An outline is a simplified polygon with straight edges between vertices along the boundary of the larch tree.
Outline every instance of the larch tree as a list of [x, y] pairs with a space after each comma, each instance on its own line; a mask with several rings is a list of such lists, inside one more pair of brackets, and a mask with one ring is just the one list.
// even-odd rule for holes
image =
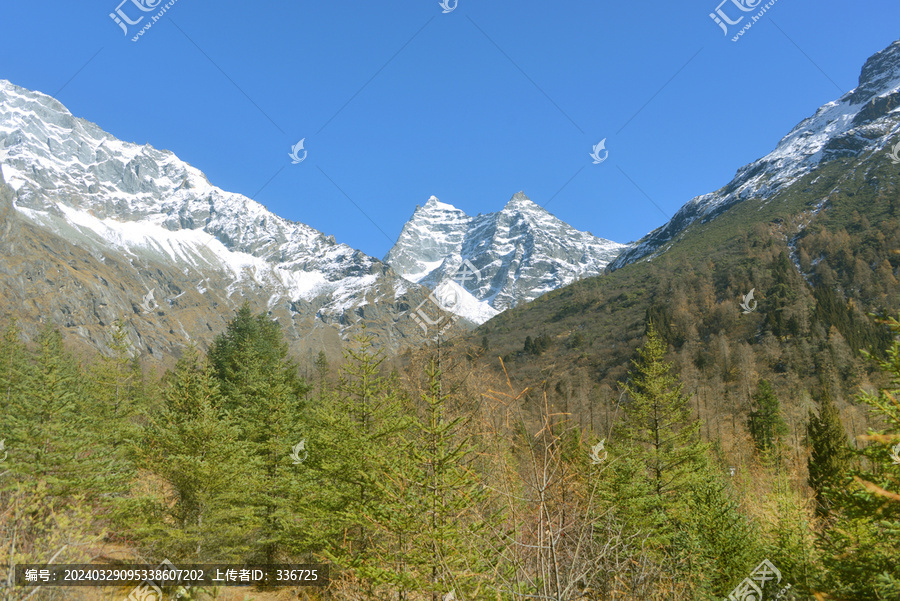
[[652, 322], [647, 326], [647, 342], [639, 349], [628, 378], [622, 386], [630, 399], [624, 406], [624, 421], [616, 430], [619, 438], [634, 449], [632, 465], [636, 467], [640, 480], [645, 484], [630, 492], [639, 495], [635, 508], [637, 512], [664, 521], [667, 508], [671, 506], [673, 498], [688, 489], [701, 463], [706, 447], [699, 439], [700, 421], [692, 419], [689, 398], [682, 394], [683, 386], [671, 372], [671, 365], [665, 362], [666, 346]]

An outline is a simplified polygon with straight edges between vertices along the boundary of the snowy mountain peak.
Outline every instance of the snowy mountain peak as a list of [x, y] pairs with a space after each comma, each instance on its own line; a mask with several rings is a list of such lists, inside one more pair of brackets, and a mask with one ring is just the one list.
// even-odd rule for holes
[[506, 204], [500, 212], [503, 213], [524, 213], [538, 220], [542, 219], [546, 216], [555, 219], [547, 210], [526, 196], [524, 192], [517, 192]]
[[416, 210], [414, 214], [419, 214], [423, 213], [432, 214], [437, 214], [443, 212], [464, 213], [452, 205], [446, 203], [440, 202], [436, 196], [431, 196], [425, 204], [424, 206], [417, 206]]
[[[379, 297], [387, 312], [399, 296], [412, 288], [378, 261], [306, 225], [279, 217], [248, 197], [214, 187], [202, 173], [171, 152], [118, 140], [92, 123], [73, 116], [63, 105], [49, 96], [0, 81], [0, 174], [13, 192], [12, 206], [18, 217], [95, 255], [125, 260], [129, 266], [115, 276], [156, 290], [158, 296], [171, 296], [170, 307], [177, 307], [187, 286], [198, 291], [197, 301], [225, 307], [239, 303], [242, 296], [260, 299], [262, 306], [311, 325], [313, 320], [336, 327], [348, 321], [344, 314], [356, 311]], [[110, 310], [100, 321], [111, 322], [120, 317]]]
[[406, 279], [434, 288], [442, 286], [445, 280], [458, 280], [479, 307], [466, 306], [463, 316], [479, 324], [498, 312], [535, 298], [580, 278], [598, 275], [625, 246], [577, 230], [555, 217], [519, 192], [498, 212], [470, 217], [460, 210], [431, 198], [425, 207], [418, 207], [384, 260]]
[[523, 191], [520, 191], [511, 197], [506, 206], [507, 208], [524, 207], [529, 208], [534, 207], [541, 208], [529, 198]]

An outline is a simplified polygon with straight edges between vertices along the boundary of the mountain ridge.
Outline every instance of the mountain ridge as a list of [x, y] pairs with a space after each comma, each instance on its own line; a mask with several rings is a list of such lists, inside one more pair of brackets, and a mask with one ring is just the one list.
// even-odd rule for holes
[[481, 305], [482, 315], [465, 314], [473, 322], [483, 323], [485, 315], [493, 315], [582, 278], [601, 274], [608, 263], [626, 246], [578, 230], [552, 215], [520, 191], [511, 197], [500, 211], [470, 216], [463, 211], [432, 196], [423, 206], [418, 206], [403, 228], [397, 242], [384, 257], [384, 261], [409, 281], [433, 288], [446, 280], [463, 279], [465, 292]]
[[[218, 188], [200, 171], [170, 151], [119, 140], [95, 124], [75, 116], [55, 98], [0, 80], [0, 181], [9, 200], [2, 213], [8, 237], [0, 239], [0, 246], [9, 257], [0, 287], [0, 312], [16, 313], [16, 307], [29, 306], [26, 316], [36, 323], [48, 318], [96, 348], [104, 348], [103, 329], [118, 320], [128, 320], [132, 338], [155, 358], [179, 347], [178, 336], [189, 339], [200, 331], [201, 343], [224, 324], [224, 317], [245, 301], [283, 324], [300, 353], [324, 347], [333, 357], [356, 326], [366, 323], [379, 345], [394, 351], [426, 341], [413, 316], [431, 296], [443, 313], [455, 313], [465, 319], [452, 318], [458, 332], [483, 322], [509, 306], [570, 282], [573, 277], [522, 278], [517, 263], [500, 264], [500, 275], [470, 251], [484, 273], [519, 286], [517, 300], [499, 285], [492, 297], [509, 296], [498, 310], [453, 281], [449, 263], [443, 287], [436, 274], [422, 287], [413, 278], [401, 277], [387, 262], [369, 256], [305, 224], [280, 217], [252, 199]], [[582, 254], [589, 259], [598, 241], [610, 256], [622, 246], [570, 228], [519, 193], [500, 212], [472, 217], [432, 197], [413, 214], [422, 220], [447, 220], [450, 227], [474, 225], [475, 231], [521, 230], [522, 240], [513, 240], [502, 233], [482, 240], [489, 255], [496, 243], [510, 245], [504, 252], [531, 258], [544, 246], [559, 255], [550, 238], [535, 239], [536, 225], [550, 225], [577, 247], [557, 256], [548, 271], [577, 271]], [[8, 249], [17, 244], [30, 250], [17, 256]], [[604, 263], [590, 266], [588, 275], [599, 274]], [[72, 264], [80, 266], [77, 278], [70, 271]], [[70, 292], [55, 297], [52, 290]], [[39, 274], [38, 280], [22, 274]]]
[[[281, 218], [246, 196], [225, 191], [211, 184], [204, 174], [169, 151], [120, 141], [92, 123], [75, 117], [56, 99], [0, 80], [0, 175], [11, 196], [6, 231], [28, 222], [29, 244], [53, 250], [46, 256], [13, 256], [10, 252], [5, 282], [1, 282], [4, 311], [47, 293], [43, 287], [21, 282], [22, 273], [38, 271], [46, 281], [67, 271], [57, 260], [67, 254], [59, 240], [88, 254], [94, 281], [78, 282], [91, 292], [72, 298], [46, 298], [46, 312], [96, 347], [103, 348], [97, 328], [123, 318], [139, 322], [132, 326], [133, 339], [145, 338], [148, 330], [158, 330], [157, 342], [145, 346], [172, 351], [178, 333], [213, 329], [212, 323], [192, 318], [183, 323], [180, 316], [198, 312], [228, 313], [246, 300], [257, 310], [267, 312], [286, 326], [295, 340], [309, 339], [311, 345], [325, 347], [335, 355], [349, 328], [366, 319], [381, 344], [394, 350], [416, 341], [414, 327], [400, 318], [428, 293], [398, 276], [385, 264], [306, 225]], [[143, 301], [150, 291], [158, 304], [148, 310]], [[109, 282], [118, 287], [116, 299], [108, 289]], [[31, 317], [38, 322], [42, 317], [34, 307]], [[45, 272], [49, 260], [54, 277]]]
[[838, 99], [819, 107], [813, 115], [803, 120], [778, 142], [774, 150], [761, 158], [738, 169], [734, 178], [719, 190], [695, 197], [683, 205], [669, 221], [640, 239], [611, 262], [608, 270], [613, 271], [635, 261], [658, 256], [692, 224], [708, 222], [735, 204], [753, 197], [768, 198], [812, 172], [822, 164], [836, 158], [856, 156], [865, 150], [872, 154], [884, 150], [888, 139], [900, 132], [900, 123], [887, 117], [900, 106], [900, 39], [869, 58], [861, 69], [858, 86]]

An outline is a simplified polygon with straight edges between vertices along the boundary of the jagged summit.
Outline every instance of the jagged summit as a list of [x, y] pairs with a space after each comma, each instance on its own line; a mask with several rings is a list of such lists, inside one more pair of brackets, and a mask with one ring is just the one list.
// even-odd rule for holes
[[417, 207], [417, 209], [421, 208], [433, 211], [439, 210], [450, 211], [457, 211], [456, 207], [452, 206], [452, 205], [441, 202], [437, 197], [432, 195], [423, 207]]
[[521, 191], [513, 195], [504, 208], [510, 208], [521, 207], [530, 208], [532, 207], [543, 210], [540, 206], [535, 203], [522, 191]]
[[[471, 298], [468, 306], [476, 308], [463, 314], [472, 321], [481, 323], [493, 315], [519, 303], [528, 301], [583, 277], [599, 275], [605, 267], [625, 246], [575, 229], [547, 212], [520, 191], [514, 195], [500, 211], [473, 217], [432, 197], [424, 207], [418, 207], [384, 260], [407, 279], [433, 288], [442, 282], [457, 278]], [[470, 271], [473, 264], [478, 273], [468, 274], [462, 271]]]
[[442, 215], [447, 214], [449, 219], [454, 215], [465, 215], [465, 213], [452, 205], [442, 202], [435, 196], [431, 196], [424, 205], [417, 205], [414, 215], [429, 215], [438, 218]]

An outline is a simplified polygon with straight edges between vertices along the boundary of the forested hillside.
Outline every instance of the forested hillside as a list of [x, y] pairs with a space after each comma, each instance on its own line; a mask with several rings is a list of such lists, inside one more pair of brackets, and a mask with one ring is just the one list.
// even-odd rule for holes
[[[666, 361], [668, 339], [648, 321], [647, 335], [620, 384], [624, 397], [611, 434], [586, 427], [583, 415], [551, 405], [549, 392], [517, 380], [491, 381], [490, 373], [441, 349], [411, 357], [404, 370], [390, 370], [363, 330], [341, 366], [330, 366], [321, 354], [314, 378], [302, 380], [276, 323], [244, 306], [205, 356], [191, 349], [161, 378], [142, 372], [120, 327], [111, 329], [108, 353], [84, 362], [64, 349], [59, 333], [48, 327], [35, 345], [24, 345], [14, 322], [6, 327], [0, 346], [0, 425], [6, 453], [0, 478], [0, 547], [11, 563], [143, 561], [265, 563], [316, 561], [331, 564], [331, 586], [294, 592], [320, 599], [720, 599], [758, 570], [772, 575], [766, 596], [847, 599], [897, 598], [900, 574], [891, 537], [897, 518], [900, 462], [890, 462], [889, 445], [900, 438], [900, 321], [888, 322], [896, 338], [870, 373], [886, 387], [851, 400], [884, 428], [863, 450], [852, 450], [829, 395], [821, 396], [821, 414], [809, 413], [810, 491], [798, 482], [790, 429], [783, 421], [778, 397], [765, 380], [758, 383], [748, 424], [754, 451], [731, 473], [721, 441], [700, 436], [709, 426], [697, 416], [676, 368]], [[82, 588], [38, 590], [38, 597], [92, 597]], [[25, 599], [26, 589], [4, 586], [4, 599]], [[180, 595], [203, 599], [222, 590], [193, 589]]]
[[[704, 420], [702, 434], [708, 442], [722, 438], [728, 449], [746, 436], [745, 419], [754, 406], [752, 396], [760, 379], [770, 380], [782, 401], [790, 427], [792, 446], [800, 454], [807, 414], [826, 391], [834, 397], [853, 441], [867, 430], [867, 416], [851, 399], [860, 387], [878, 383], [860, 352], [867, 349], [881, 356], [891, 339], [873, 317], [895, 314], [900, 307], [900, 206], [895, 169], [886, 159], [864, 173], [848, 159], [817, 171], [772, 200], [748, 199], [710, 222], [691, 226], [681, 239], [654, 260], [634, 263], [604, 276], [583, 281], [502, 314], [483, 326], [457, 347], [487, 365], [498, 366], [497, 357], [503, 357], [511, 374], [525, 381], [542, 381], [552, 404], [572, 412], [583, 422], [608, 433], [613, 425], [625, 375], [650, 319], [656, 324], [692, 400], [694, 413]], [[742, 299], [753, 289], [749, 314], [741, 308]]]

